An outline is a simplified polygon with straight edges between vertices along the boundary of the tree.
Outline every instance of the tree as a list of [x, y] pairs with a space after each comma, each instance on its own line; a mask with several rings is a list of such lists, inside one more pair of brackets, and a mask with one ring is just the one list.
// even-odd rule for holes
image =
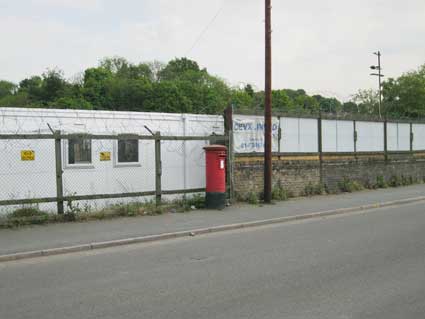
[[396, 79], [389, 79], [383, 83], [383, 106], [385, 114], [391, 116], [417, 118], [425, 116], [425, 64], [417, 70], [406, 73]]
[[110, 101], [107, 100], [106, 91], [106, 86], [108, 82], [113, 79], [113, 73], [108, 69], [100, 67], [95, 68], [90, 68], [85, 70], [83, 84], [82, 93], [85, 99], [92, 105], [96, 108], [106, 108], [107, 105], [111, 105]]
[[41, 99], [44, 103], [53, 101], [59, 98], [64, 95], [66, 89], [69, 84], [65, 81], [64, 77], [63, 72], [59, 70], [54, 69], [52, 70], [48, 70], [45, 74], [44, 72], [42, 76], [41, 93]]
[[129, 79], [113, 79], [107, 80], [105, 87], [105, 104], [101, 106], [111, 109], [126, 111], [147, 111], [148, 109], [147, 103], [152, 95], [152, 84], [148, 80], [144, 79], [133, 80]]
[[169, 62], [159, 73], [159, 77], [160, 81], [171, 81], [176, 80], [182, 78], [180, 77], [192, 76], [201, 72], [206, 73], [206, 70], [200, 70], [198, 63], [192, 60], [185, 58], [181, 58], [179, 59], [175, 59]]
[[17, 85], [13, 83], [8, 81], [0, 80], [0, 99], [6, 96], [11, 95], [15, 93], [17, 89]]
[[328, 113], [336, 114], [340, 111], [342, 110], [342, 104], [340, 101], [333, 97], [330, 98], [324, 97], [320, 95], [314, 95], [313, 98], [317, 101], [319, 105], [318, 108], [319, 108], [321, 112]]
[[352, 102], [358, 105], [358, 109], [360, 113], [365, 114], [372, 115], [376, 115], [380, 112], [378, 112], [379, 104], [379, 93], [376, 91], [372, 89], [367, 89], [365, 90], [360, 90], [355, 94], [352, 97]]

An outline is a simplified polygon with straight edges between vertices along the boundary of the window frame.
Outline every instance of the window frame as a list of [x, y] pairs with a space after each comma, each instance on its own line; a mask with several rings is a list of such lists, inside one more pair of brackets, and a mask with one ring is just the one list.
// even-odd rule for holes
[[90, 150], [91, 160], [90, 162], [70, 163], [69, 160], [69, 143], [70, 139], [63, 140], [63, 157], [64, 168], [69, 169], [93, 169], [94, 167], [94, 162], [93, 164], [94, 159], [93, 144], [93, 140], [91, 139], [82, 139], [76, 138], [72, 140], [89, 140], [90, 142]]
[[[125, 138], [117, 140], [114, 143], [114, 167], [141, 167], [141, 153], [140, 140], [135, 138]], [[134, 162], [119, 162], [119, 142], [122, 141], [126, 141], [128, 140], [132, 140], [137, 141], [137, 155], [138, 161]]]

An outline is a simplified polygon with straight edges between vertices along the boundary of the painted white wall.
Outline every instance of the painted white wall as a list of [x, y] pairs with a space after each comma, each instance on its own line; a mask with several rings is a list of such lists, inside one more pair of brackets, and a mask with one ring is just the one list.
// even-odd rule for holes
[[[224, 134], [224, 122], [222, 116], [181, 114], [123, 112], [38, 109], [24, 109], [0, 108], [0, 134], [50, 133], [49, 124], [53, 130], [60, 130], [64, 133], [116, 134], [131, 133], [150, 135], [144, 125], [154, 132], [159, 131], [164, 135], [208, 136], [212, 134]], [[116, 167], [116, 140], [92, 140], [92, 165], [87, 168], [70, 168], [64, 155], [63, 157], [64, 172], [63, 177], [65, 195], [111, 194], [154, 190], [155, 178], [154, 141], [139, 141], [139, 153], [140, 165], [125, 167]], [[0, 142], [0, 151], [2, 155], [0, 162], [0, 200], [56, 196], [54, 140], [8, 140]], [[203, 146], [207, 145], [207, 141], [162, 141], [162, 159], [163, 171], [162, 186], [164, 190], [196, 188], [205, 187], [205, 160]], [[23, 162], [20, 157], [20, 150], [35, 150], [35, 161]], [[99, 152], [112, 152], [112, 161], [100, 162]], [[68, 141], [63, 141], [64, 150]]]

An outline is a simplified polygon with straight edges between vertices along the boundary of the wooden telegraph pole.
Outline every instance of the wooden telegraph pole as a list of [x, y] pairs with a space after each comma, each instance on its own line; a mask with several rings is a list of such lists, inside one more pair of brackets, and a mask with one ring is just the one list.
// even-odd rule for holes
[[271, 112], [272, 92], [272, 61], [271, 38], [271, 0], [265, 0], [265, 129], [264, 168], [264, 203], [271, 203], [272, 183], [272, 116]]

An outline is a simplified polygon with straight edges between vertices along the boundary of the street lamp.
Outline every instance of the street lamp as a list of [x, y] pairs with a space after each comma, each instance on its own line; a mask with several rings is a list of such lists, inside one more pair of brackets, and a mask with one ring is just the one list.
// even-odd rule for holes
[[378, 73], [371, 73], [371, 76], [376, 76], [378, 77], [379, 93], [379, 108], [378, 110], [380, 119], [381, 117], [382, 97], [382, 89], [381, 78], [385, 76], [380, 72], [382, 71], [381, 64], [381, 53], [380, 51], [372, 53], [378, 57], [378, 65], [373, 65], [369, 68], [375, 71], [378, 71]]

